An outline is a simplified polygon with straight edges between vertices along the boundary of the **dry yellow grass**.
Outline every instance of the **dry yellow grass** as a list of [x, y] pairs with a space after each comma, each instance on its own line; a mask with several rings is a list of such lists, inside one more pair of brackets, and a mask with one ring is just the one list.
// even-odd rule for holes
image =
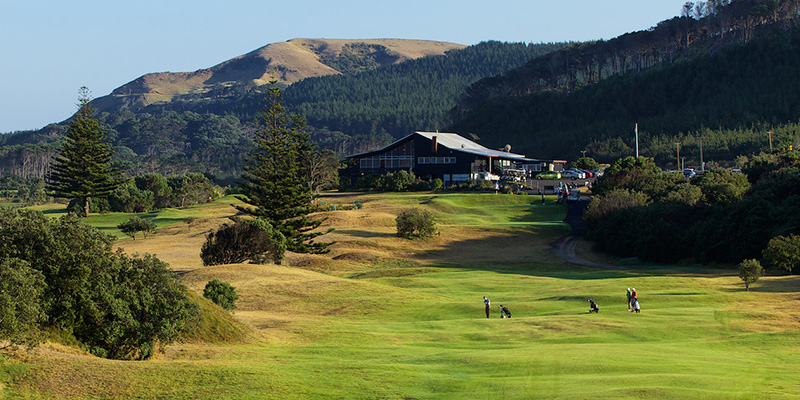
[[[147, 74], [114, 90], [111, 97], [115, 98], [128, 97], [133, 98], [145, 105], [172, 100], [174, 96], [192, 93], [205, 93], [217, 84], [243, 83], [251, 80], [258, 84], [265, 84], [274, 79], [282, 83], [291, 84], [306, 78], [337, 74], [338, 71], [320, 62], [322, 56], [338, 56], [346, 44], [365, 43], [385, 46], [396, 56], [399, 62], [431, 55], [440, 55], [450, 50], [463, 48], [467, 46], [447, 42], [395, 39], [293, 39], [288, 41], [270, 44], [243, 55], [219, 64], [213, 67], [192, 72], [167, 72]], [[102, 98], [98, 101], [101, 109], [112, 100]]]

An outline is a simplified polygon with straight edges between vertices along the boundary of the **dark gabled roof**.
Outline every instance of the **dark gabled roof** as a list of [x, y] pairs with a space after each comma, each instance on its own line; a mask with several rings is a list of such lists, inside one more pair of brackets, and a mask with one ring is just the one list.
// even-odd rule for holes
[[361, 157], [382, 152], [400, 143], [408, 140], [415, 135], [431, 140], [436, 136], [438, 145], [454, 150], [466, 153], [489, 157], [495, 157], [518, 161], [540, 161], [542, 160], [528, 159], [523, 155], [497, 150], [487, 148], [479, 144], [465, 138], [455, 133], [431, 132], [427, 132], [417, 131], [398, 140], [389, 145], [379, 149], [371, 151], [347, 156], [347, 158], [356, 157]]

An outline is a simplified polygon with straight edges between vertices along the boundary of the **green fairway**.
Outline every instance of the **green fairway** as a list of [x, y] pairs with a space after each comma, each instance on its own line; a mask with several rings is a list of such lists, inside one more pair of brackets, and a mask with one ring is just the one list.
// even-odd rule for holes
[[[554, 258], [549, 244], [570, 231], [562, 222], [567, 209], [550, 198], [544, 207], [537, 195], [427, 194], [332, 194], [322, 200], [336, 205], [362, 200], [363, 209], [324, 213], [326, 226], [337, 228], [327, 240], [336, 240], [329, 255], [292, 255], [285, 265], [232, 265], [199, 268], [188, 256], [167, 251], [203, 234], [175, 224], [190, 216], [203, 217], [234, 214], [227, 201], [147, 215], [166, 229], [143, 241], [121, 241], [121, 246], [141, 251], [156, 245], [190, 288], [200, 293], [206, 282], [216, 277], [234, 285], [241, 296], [233, 317], [253, 332], [254, 341], [194, 340], [168, 347], [164, 355], [146, 362], [121, 362], [100, 359], [49, 344], [33, 353], [0, 360], [4, 399], [103, 399], [107, 398], [178, 399], [565, 399], [790, 399], [800, 397], [800, 313], [798, 307], [800, 280], [795, 276], [765, 276], [746, 293], [735, 271], [649, 266], [645, 269], [609, 270], [579, 267]], [[394, 216], [413, 206], [436, 213], [440, 235], [413, 241], [395, 237]], [[637, 288], [642, 306], [641, 314], [628, 313], [624, 292], [630, 287]], [[114, 214], [89, 218], [92, 224], [112, 226], [129, 216]], [[492, 299], [491, 319], [484, 316], [483, 295]], [[509, 307], [514, 318], [499, 319], [499, 304]], [[588, 314], [590, 297], [600, 305], [599, 314]]]

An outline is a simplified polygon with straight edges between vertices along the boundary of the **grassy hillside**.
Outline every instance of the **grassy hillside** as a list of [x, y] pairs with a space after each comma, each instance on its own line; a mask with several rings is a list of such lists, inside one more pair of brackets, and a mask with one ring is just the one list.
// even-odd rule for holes
[[[550, 243], [569, 231], [562, 222], [566, 210], [550, 200], [546, 206], [536, 205], [538, 196], [423, 194], [330, 194], [322, 200], [334, 204], [364, 203], [361, 210], [327, 212], [325, 225], [338, 229], [322, 238], [338, 241], [327, 256], [293, 255], [284, 266], [241, 264], [201, 268], [198, 244], [205, 230], [233, 211], [225, 200], [203, 206], [200, 218], [189, 225], [176, 221], [148, 240], [122, 240], [118, 243], [129, 252], [153, 250], [182, 273], [183, 281], [196, 292], [209, 280], [217, 277], [236, 286], [241, 298], [232, 317], [252, 330], [251, 339], [226, 342], [197, 340], [169, 347], [165, 356], [144, 363], [102, 360], [54, 345], [0, 360], [0, 379], [6, 399], [174, 398], [217, 399], [371, 398], [392, 399], [532, 398], [599, 399], [684, 398], [689, 399], [796, 398], [800, 393], [796, 376], [800, 370], [800, 314], [797, 307], [798, 277], [764, 277], [747, 293], [734, 271], [686, 269], [655, 265], [641, 266], [626, 260], [631, 270], [617, 271], [583, 268], [564, 263], [551, 254]], [[422, 241], [411, 241], [395, 237], [394, 217], [411, 206], [436, 212], [441, 235]], [[626, 312], [625, 288], [633, 286], [639, 291], [643, 312], [636, 315]], [[492, 298], [492, 319], [483, 317], [483, 295]], [[601, 313], [588, 315], [588, 297], [599, 302]], [[510, 307], [513, 319], [499, 319], [499, 303]], [[593, 257], [583, 244], [580, 253]]]
[[288, 85], [310, 77], [340, 74], [350, 74], [363, 70], [376, 68], [430, 55], [441, 55], [450, 50], [464, 48], [464, 45], [436, 41], [388, 39], [347, 40], [343, 39], [293, 39], [288, 41], [270, 44], [212, 67], [191, 72], [171, 72], [149, 73], [116, 89], [109, 95], [96, 99], [92, 104], [100, 111], [114, 111], [126, 108], [139, 109], [148, 105], [169, 102], [178, 98], [188, 101], [192, 101], [229, 96], [229, 89], [234, 86], [251, 87], [266, 84], [272, 80]]

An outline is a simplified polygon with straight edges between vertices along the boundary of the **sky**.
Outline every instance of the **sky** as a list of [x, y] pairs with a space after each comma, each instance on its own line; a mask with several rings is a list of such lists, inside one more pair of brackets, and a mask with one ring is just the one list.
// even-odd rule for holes
[[686, 0], [497, 0], [493, 1], [461, 0], [405, 0], [401, 1], [349, 0], [330, 1], [314, 0], [227, 0], [223, 1], [191, 0], [0, 0], [0, 133], [40, 128], [50, 123], [64, 121], [77, 110], [78, 88], [87, 86], [94, 97], [100, 97], [146, 73], [193, 71], [210, 67], [268, 44], [299, 38], [355, 39], [390, 38], [435, 40], [470, 45], [489, 40], [530, 43], [608, 39], [627, 33], [650, 28], [659, 22], [677, 16]]

